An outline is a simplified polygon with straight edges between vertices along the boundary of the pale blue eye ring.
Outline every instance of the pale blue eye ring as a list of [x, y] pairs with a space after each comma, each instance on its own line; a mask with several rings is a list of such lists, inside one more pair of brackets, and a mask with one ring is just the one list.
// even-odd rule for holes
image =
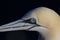
[[36, 19], [35, 18], [31, 18], [30, 21], [31, 23], [35, 24], [36, 23]]

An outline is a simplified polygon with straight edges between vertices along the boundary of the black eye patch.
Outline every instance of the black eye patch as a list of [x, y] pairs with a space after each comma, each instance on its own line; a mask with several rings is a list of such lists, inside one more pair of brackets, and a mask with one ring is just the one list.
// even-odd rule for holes
[[35, 18], [31, 18], [23, 21], [24, 22], [32, 24], [36, 24], [35, 25], [27, 29], [28, 30], [37, 26], [41, 26], [36, 23], [36, 19]]
[[33, 24], [36, 24], [36, 19], [34, 18], [31, 18], [29, 19], [23, 21], [25, 22]]
[[41, 26], [36, 23], [36, 19], [35, 18], [31, 18], [23, 21], [24, 22], [32, 24], [35, 24], [37, 26]]

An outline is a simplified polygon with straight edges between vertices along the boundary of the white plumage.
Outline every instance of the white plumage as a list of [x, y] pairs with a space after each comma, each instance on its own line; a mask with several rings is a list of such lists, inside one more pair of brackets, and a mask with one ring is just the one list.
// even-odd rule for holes
[[[29, 31], [37, 31], [42, 34], [45, 38], [47, 40], [60, 40], [59, 36], [60, 38], [60, 16], [53, 10], [46, 7], [39, 7], [35, 9], [31, 11], [30, 10], [27, 14], [26, 12], [26, 15], [19, 20], [15, 21], [11, 23], [0, 26], [0, 32], [10, 31], [21, 30], [26, 30], [31, 27], [35, 25], [36, 24], [25, 23], [21, 21], [29, 19], [31, 18], [35, 18], [36, 19], [36, 23], [39, 25], [43, 25], [38, 27], [39, 26], [37, 26], [33, 28], [29, 29]], [[29, 25], [31, 26], [27, 26], [23, 27], [23, 25]], [[9, 28], [8, 29], [8, 27], [9, 27]], [[11, 27], [11, 28], [10, 29], [10, 27]], [[14, 27], [16, 28], [13, 28]]]

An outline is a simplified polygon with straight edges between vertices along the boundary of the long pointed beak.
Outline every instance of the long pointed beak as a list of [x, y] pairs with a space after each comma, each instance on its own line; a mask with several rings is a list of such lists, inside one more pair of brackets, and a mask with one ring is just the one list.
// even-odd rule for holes
[[[5, 32], [5, 31], [26, 30], [29, 29], [29, 31], [38, 31], [38, 32], [43, 32], [44, 31], [45, 32], [47, 29], [41, 26], [36, 26], [36, 27], [33, 27], [35, 24], [24, 23], [24, 22], [22, 22], [22, 20], [19, 20], [0, 26], [0, 32]], [[31, 29], [29, 29], [30, 27]], [[33, 28], [32, 27], [33, 27]]]
[[0, 26], [0, 32], [10, 31], [21, 30], [25, 30], [33, 26], [32, 24], [26, 23], [19, 20], [13, 22]]

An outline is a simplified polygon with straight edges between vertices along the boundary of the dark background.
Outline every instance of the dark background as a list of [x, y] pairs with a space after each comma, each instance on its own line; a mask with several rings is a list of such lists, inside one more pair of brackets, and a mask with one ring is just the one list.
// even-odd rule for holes
[[[8, 13], [0, 13], [0, 25], [6, 24], [5, 24], [20, 19], [24, 14], [33, 9], [38, 7], [42, 7], [43, 6], [43, 7], [48, 7], [56, 11], [60, 15], [60, 1], [59, 0], [8, 0], [8, 11], [7, 11]], [[4, 32], [4, 33], [0, 33], [0, 40], [17, 40], [18, 38], [19, 40], [24, 40], [26, 36], [27, 33], [27, 37], [29, 38], [25, 40], [36, 40], [35, 38], [32, 37], [33, 33], [34, 35], [37, 38], [38, 33], [37, 32], [35, 33], [35, 32], [18, 31], [16, 32], [15, 30], [14, 32]], [[20, 35], [20, 36], [19, 36]], [[17, 37], [18, 36], [18, 37]], [[29, 36], [29, 37], [28, 36]], [[31, 38], [30, 37], [31, 37]], [[20, 39], [19, 38], [20, 38]]]
[[[46, 7], [48, 7], [54, 10], [59, 13], [60, 11], [60, 1], [58, 0], [8, 0], [8, 11], [7, 12], [9, 13], [0, 13], [0, 25], [2, 25], [13, 21], [16, 20], [20, 19], [25, 13], [35, 8], [43, 6]], [[6, 6], [5, 4], [4, 8]]]

